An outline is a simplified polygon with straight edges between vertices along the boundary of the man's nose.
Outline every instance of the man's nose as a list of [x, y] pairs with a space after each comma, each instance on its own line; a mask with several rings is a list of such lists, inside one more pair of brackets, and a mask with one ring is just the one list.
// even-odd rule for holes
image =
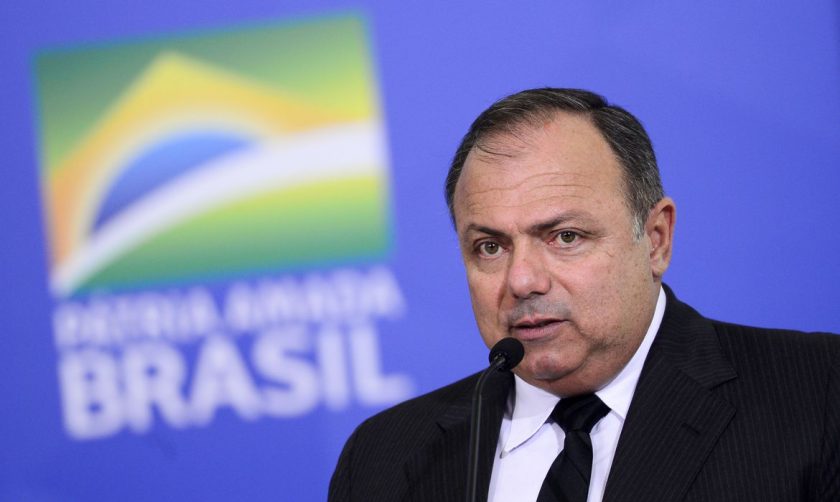
[[532, 296], [545, 294], [549, 291], [551, 283], [549, 275], [542, 258], [537, 251], [527, 246], [525, 247], [515, 248], [511, 254], [507, 277], [507, 286], [515, 298], [527, 298]]

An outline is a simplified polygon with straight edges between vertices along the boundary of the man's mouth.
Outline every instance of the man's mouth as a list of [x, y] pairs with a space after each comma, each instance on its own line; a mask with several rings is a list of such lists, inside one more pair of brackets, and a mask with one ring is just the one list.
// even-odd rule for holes
[[511, 325], [510, 330], [511, 334], [522, 341], [533, 341], [554, 334], [555, 328], [562, 324], [566, 320], [554, 318], [533, 318], [531, 319], [523, 319], [516, 322]]

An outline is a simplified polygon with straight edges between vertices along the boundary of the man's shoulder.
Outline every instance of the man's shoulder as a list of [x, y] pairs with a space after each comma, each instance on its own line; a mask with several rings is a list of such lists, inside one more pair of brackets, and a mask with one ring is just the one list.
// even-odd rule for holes
[[700, 314], [690, 306], [680, 301], [668, 287], [663, 285], [668, 296], [668, 303], [662, 329], [669, 331], [668, 343], [684, 344], [694, 349], [701, 348], [700, 354], [707, 355], [711, 345], [707, 342], [697, 343], [696, 335], [703, 340], [709, 340], [706, 335], [714, 333], [718, 345], [726, 358], [738, 367], [743, 365], [752, 366], [751, 362], [761, 361], [767, 363], [786, 363], [798, 365], [836, 366], [840, 360], [840, 335], [823, 332], [805, 332], [797, 330], [759, 327], [712, 319]]
[[469, 405], [471, 392], [477, 381], [479, 372], [452, 383], [408, 400], [375, 414], [363, 422], [358, 429], [387, 430], [398, 424], [408, 421], [415, 425], [434, 421], [448, 412], [454, 407], [458, 408]]
[[824, 332], [809, 332], [787, 329], [758, 327], [714, 320], [710, 320], [722, 344], [756, 348], [789, 349], [793, 352], [799, 352], [823, 354], [827, 356], [840, 354], [840, 335]]
[[[404, 464], [410, 456], [425, 450], [428, 445], [434, 443], [441, 433], [441, 424], [454, 422], [468, 424], [472, 390], [479, 374], [475, 374], [417, 397], [410, 399], [378, 413], [367, 419], [358, 426], [349, 439], [342, 454], [337, 472], [348, 466], [351, 458], [359, 476], [359, 472], [376, 473], [375, 477], [389, 478], [397, 475], [394, 471]], [[365, 482], [374, 487], [380, 486], [373, 478], [365, 477]], [[366, 467], [360, 469], [360, 464]]]
[[719, 342], [728, 359], [741, 371], [749, 368], [766, 376], [773, 374], [796, 379], [815, 377], [821, 380], [830, 372], [840, 371], [840, 335], [823, 332], [808, 332], [786, 329], [756, 327], [720, 321], [711, 321], [718, 336]]
[[[673, 292], [666, 288], [668, 302], [660, 331], [649, 355], [672, 362], [698, 381], [721, 383], [727, 381], [732, 389], [751, 391], [758, 389], [774, 389], [768, 394], [792, 397], [802, 385], [825, 389], [829, 381], [840, 381], [840, 335], [828, 333], [810, 333], [788, 329], [758, 327], [716, 320], [706, 317], [677, 299]], [[820, 400], [820, 392], [814, 391], [810, 397]]]

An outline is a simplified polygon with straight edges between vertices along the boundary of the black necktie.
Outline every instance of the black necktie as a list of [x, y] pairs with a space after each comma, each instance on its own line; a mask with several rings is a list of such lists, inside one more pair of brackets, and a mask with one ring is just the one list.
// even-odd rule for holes
[[540, 490], [537, 502], [586, 502], [588, 494], [592, 463], [592, 447], [589, 433], [594, 425], [609, 412], [609, 408], [594, 394], [588, 394], [563, 399], [557, 404], [552, 412], [551, 417], [565, 432], [564, 448], [558, 455], [549, 470]]

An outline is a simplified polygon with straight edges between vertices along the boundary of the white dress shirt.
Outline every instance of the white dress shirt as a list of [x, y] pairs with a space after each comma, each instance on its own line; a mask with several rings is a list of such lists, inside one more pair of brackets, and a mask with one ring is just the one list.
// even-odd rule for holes
[[[565, 435], [561, 427], [553, 422], [546, 422], [560, 398], [527, 383], [517, 376], [515, 380], [515, 391], [508, 400], [507, 408], [501, 426], [489, 489], [488, 502], [525, 502], [536, 501], [541, 486], [548, 470], [563, 447]], [[593, 463], [587, 502], [601, 502], [620, 434], [644, 363], [663, 316], [666, 302], [664, 292], [661, 287], [652, 320], [640, 346], [627, 364], [616, 377], [595, 394], [611, 409], [609, 413], [596, 424], [590, 433], [593, 450]]]

